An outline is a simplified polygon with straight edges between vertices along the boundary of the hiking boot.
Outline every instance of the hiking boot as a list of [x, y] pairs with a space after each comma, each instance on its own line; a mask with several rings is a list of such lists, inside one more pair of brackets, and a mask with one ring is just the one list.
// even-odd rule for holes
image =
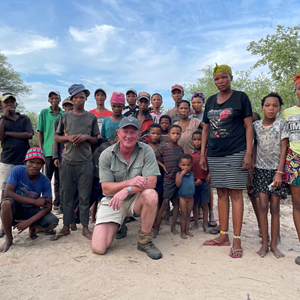
[[127, 227], [125, 224], [126, 223], [123, 223], [121, 228], [116, 234], [115, 238], [117, 239], [121, 239], [126, 237], [127, 235], [128, 228]]
[[149, 257], [156, 260], [162, 258], [162, 254], [160, 250], [156, 248], [154, 244], [151, 242], [146, 243], [148, 244], [142, 244], [138, 242], [137, 249], [141, 251], [146, 252]]

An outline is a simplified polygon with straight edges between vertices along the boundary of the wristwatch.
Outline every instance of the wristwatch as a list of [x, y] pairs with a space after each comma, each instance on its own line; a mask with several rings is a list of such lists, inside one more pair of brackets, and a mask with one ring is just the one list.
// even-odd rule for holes
[[126, 188], [128, 192], [128, 195], [131, 195], [132, 191], [133, 190], [131, 186], [127, 186]]

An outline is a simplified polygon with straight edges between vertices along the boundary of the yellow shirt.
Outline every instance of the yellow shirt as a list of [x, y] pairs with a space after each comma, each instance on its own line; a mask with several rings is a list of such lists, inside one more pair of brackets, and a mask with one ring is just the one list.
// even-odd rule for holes
[[284, 110], [283, 115], [282, 113], [282, 118], [286, 120], [288, 124], [290, 148], [295, 152], [300, 155], [300, 107], [296, 106], [292, 107]]

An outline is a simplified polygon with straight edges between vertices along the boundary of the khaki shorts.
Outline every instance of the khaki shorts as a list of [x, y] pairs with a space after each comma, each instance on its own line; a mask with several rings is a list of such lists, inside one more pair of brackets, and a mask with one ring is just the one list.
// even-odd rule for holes
[[5, 182], [7, 179], [11, 171], [16, 165], [12, 164], [7, 164], [0, 162], [0, 190], [5, 190], [5, 186], [6, 186]]
[[112, 222], [117, 223], [121, 225], [126, 217], [131, 216], [133, 216], [134, 211], [134, 207], [136, 200], [139, 195], [139, 193], [127, 197], [123, 202], [122, 201], [121, 208], [118, 210], [113, 210], [113, 208], [108, 206], [110, 202], [112, 198], [113, 197], [103, 197], [100, 203], [100, 205], [97, 212], [97, 216], [96, 225], [103, 223], [107, 223]]

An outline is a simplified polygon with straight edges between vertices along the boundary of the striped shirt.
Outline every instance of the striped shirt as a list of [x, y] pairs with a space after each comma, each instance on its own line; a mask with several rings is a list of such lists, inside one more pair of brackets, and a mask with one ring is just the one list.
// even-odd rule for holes
[[162, 158], [163, 164], [165, 165], [166, 169], [169, 172], [166, 174], [164, 174], [164, 181], [173, 182], [175, 182], [176, 174], [176, 173], [180, 171], [180, 169], [178, 165], [179, 161], [179, 159], [184, 152], [182, 147], [178, 145], [174, 146], [172, 146], [168, 143], [164, 144], [162, 144], [155, 152], [157, 159]]

